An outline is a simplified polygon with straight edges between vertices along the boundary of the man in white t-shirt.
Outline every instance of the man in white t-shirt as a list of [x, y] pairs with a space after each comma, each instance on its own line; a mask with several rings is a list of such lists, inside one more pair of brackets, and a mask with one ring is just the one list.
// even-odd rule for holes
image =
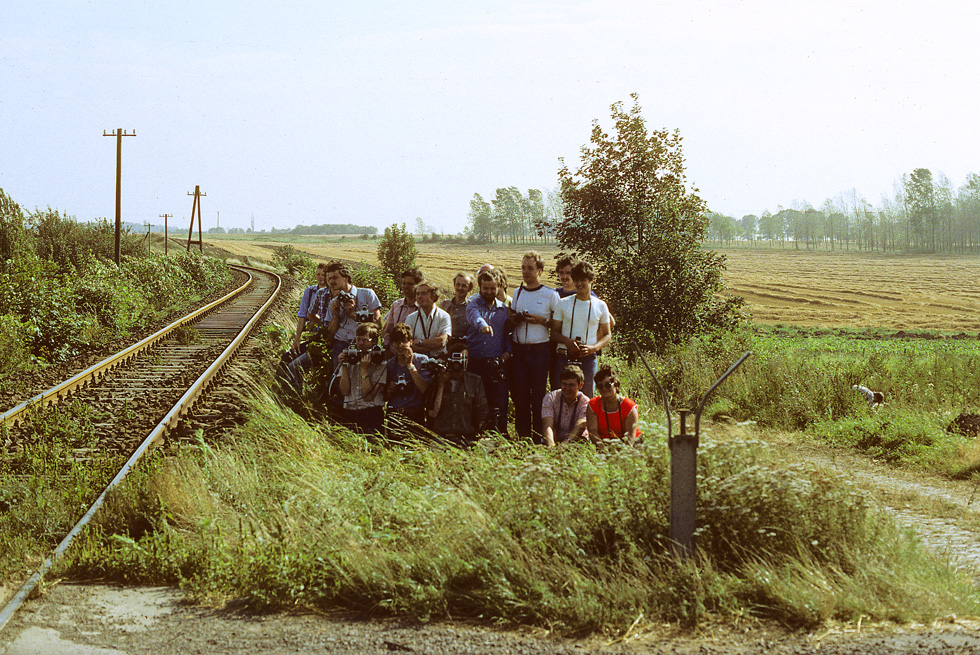
[[549, 329], [553, 313], [558, 305], [558, 293], [540, 282], [540, 276], [544, 268], [544, 261], [540, 254], [530, 250], [524, 255], [521, 266], [523, 282], [514, 292], [510, 308], [510, 316], [514, 325], [512, 335], [511, 394], [515, 408], [515, 427], [519, 436], [538, 444], [542, 444], [541, 402], [547, 391], [551, 358], [550, 335]]
[[412, 351], [431, 357], [438, 357], [445, 354], [447, 342], [452, 331], [451, 318], [447, 312], [436, 306], [439, 296], [439, 287], [431, 282], [424, 280], [416, 286], [416, 303], [418, 310], [408, 315], [404, 322], [412, 329], [414, 338], [412, 346]]
[[580, 261], [573, 266], [571, 274], [577, 294], [560, 299], [550, 327], [552, 339], [557, 342], [555, 369], [560, 371], [569, 364], [577, 364], [582, 370], [585, 378], [583, 391], [588, 398], [594, 395], [594, 376], [597, 370], [597, 355], [611, 340], [610, 316], [606, 303], [592, 293], [592, 284], [595, 276], [593, 267], [588, 262]]

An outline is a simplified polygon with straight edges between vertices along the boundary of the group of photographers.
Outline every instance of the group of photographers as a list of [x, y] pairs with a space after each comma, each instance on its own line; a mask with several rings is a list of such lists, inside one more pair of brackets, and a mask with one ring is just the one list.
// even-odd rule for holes
[[[440, 289], [415, 268], [401, 274], [402, 297], [395, 301], [382, 322], [381, 305], [374, 290], [354, 287], [347, 265], [337, 262], [317, 266], [317, 283], [303, 291], [292, 356], [283, 370], [283, 380], [301, 394], [304, 371], [322, 372], [325, 383], [321, 402], [347, 425], [371, 438], [384, 432], [387, 417], [389, 439], [414, 432], [422, 425], [443, 438], [463, 446], [473, 443], [487, 429], [507, 434], [508, 400], [514, 400], [516, 434], [549, 447], [569, 440], [619, 438], [632, 442], [637, 436], [637, 410], [632, 401], [619, 395], [619, 384], [609, 367], [597, 368], [597, 355], [611, 340], [613, 321], [606, 304], [591, 291], [595, 273], [590, 264], [566, 256], [557, 262], [562, 288], [553, 289], [540, 282], [545, 262], [536, 251], [526, 252], [521, 263], [522, 282], [512, 297], [507, 294], [507, 279], [502, 270], [486, 263], [474, 276], [459, 272], [453, 281], [453, 296], [439, 302]], [[601, 395], [591, 399], [596, 386]], [[608, 389], [598, 382], [608, 379]]]

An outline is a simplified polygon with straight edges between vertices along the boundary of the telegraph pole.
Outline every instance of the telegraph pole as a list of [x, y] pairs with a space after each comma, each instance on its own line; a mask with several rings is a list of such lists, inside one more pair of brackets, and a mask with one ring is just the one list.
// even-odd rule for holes
[[153, 225], [147, 222], [145, 225], [147, 226], [148, 230], [147, 236], [148, 250], [148, 255], [152, 255], [151, 248], [151, 242], [150, 237], [152, 226]]
[[165, 255], [169, 254], [168, 253], [168, 224], [167, 219], [173, 215], [166, 214], [159, 215], [159, 217], [164, 218], [165, 237], [164, 241], [165, 249]]
[[[188, 192], [187, 195], [194, 195], [190, 223], [190, 228], [187, 245], [187, 251], [189, 252], [191, 245], [195, 244], [199, 245], [201, 254], [203, 251], [203, 238], [201, 212], [201, 205], [200, 198], [207, 195], [205, 193], [201, 193], [199, 185], [196, 185], [193, 193]], [[197, 241], [192, 241], [193, 232], [194, 218], [195, 212], [197, 213], [199, 237]]]
[[116, 190], [115, 207], [115, 262], [118, 266], [120, 262], [121, 209], [121, 151], [122, 137], [127, 136], [136, 136], [134, 129], [131, 134], [120, 128], [110, 133], [103, 132], [103, 136], [115, 136], [117, 140]]

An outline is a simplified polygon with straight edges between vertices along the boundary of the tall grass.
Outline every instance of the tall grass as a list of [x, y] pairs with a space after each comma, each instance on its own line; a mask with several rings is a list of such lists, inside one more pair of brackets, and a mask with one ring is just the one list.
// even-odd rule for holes
[[[655, 373], [668, 390], [673, 407], [695, 407], [702, 394], [747, 350], [754, 353], [713, 395], [706, 409], [706, 417], [758, 422], [762, 426], [801, 432], [837, 445], [845, 445], [882, 460], [949, 475], [961, 475], [976, 468], [979, 452], [974, 440], [946, 429], [960, 412], [980, 412], [980, 343], [974, 340], [944, 338], [907, 340], [867, 339], [844, 334], [814, 337], [804, 331], [797, 336], [756, 334], [747, 330], [702, 338], [651, 361]], [[610, 358], [623, 378], [626, 391], [636, 396], [648, 421], [663, 422], [662, 404], [644, 367], [635, 362], [631, 363], [624, 357]], [[857, 383], [885, 393], [886, 403], [874, 411], [852, 387]]]
[[589, 445], [553, 452], [501, 441], [464, 451], [419, 445], [389, 448], [370, 446], [362, 437], [325, 423], [309, 424], [258, 391], [248, 423], [229, 442], [158, 458], [115, 494], [98, 527], [73, 554], [67, 573], [153, 583], [177, 583], [205, 599], [244, 598], [256, 606], [317, 608], [425, 620], [474, 616], [503, 623], [545, 626], [563, 634], [624, 631], [640, 614], [652, 622], [677, 621], [693, 626], [705, 616], [765, 615], [796, 626], [813, 626], [826, 619], [886, 618], [927, 620], [947, 613], [977, 613], [980, 601], [969, 582], [927, 555], [911, 538], [865, 504], [842, 480], [811, 468], [773, 468], [757, 443], [711, 444], [701, 450], [698, 560], [680, 564], [669, 557], [669, 460], [665, 442], [651, 438], [640, 447], [598, 452]]

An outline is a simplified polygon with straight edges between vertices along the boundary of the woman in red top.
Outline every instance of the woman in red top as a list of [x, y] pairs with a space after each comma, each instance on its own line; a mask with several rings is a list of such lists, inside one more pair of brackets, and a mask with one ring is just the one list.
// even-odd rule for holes
[[586, 416], [589, 438], [597, 445], [601, 445], [604, 440], [619, 438], [629, 444], [634, 443], [638, 437], [638, 409], [635, 402], [628, 398], [619, 394], [620, 382], [609, 365], [603, 365], [594, 377], [595, 385], [599, 395], [589, 401]]

